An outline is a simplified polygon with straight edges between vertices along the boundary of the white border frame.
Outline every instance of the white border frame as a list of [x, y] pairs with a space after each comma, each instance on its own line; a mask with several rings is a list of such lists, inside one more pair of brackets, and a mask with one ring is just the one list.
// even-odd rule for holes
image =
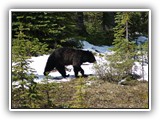
[[[151, 10], [149, 9], [10, 9], [9, 12], [9, 110], [12, 111], [150, 111], [151, 109]], [[111, 12], [124, 11], [133, 12], [131, 11], [136, 12], [136, 11], [139, 12], [143, 11], [145, 12], [149, 12], [149, 44], [149, 72], [148, 74], [149, 78], [148, 83], [149, 81], [149, 108], [147, 109], [124, 109], [119, 108], [113, 109], [108, 108], [100, 109], [12, 109], [11, 106], [11, 74], [12, 70], [11, 51], [11, 44], [12, 36], [11, 38], [12, 18], [12, 12], [17, 12], [15, 11], [24, 12], [36, 12], [40, 11], [53, 12], [75, 12], [79, 11], [94, 12], [104, 12], [102, 11]]]

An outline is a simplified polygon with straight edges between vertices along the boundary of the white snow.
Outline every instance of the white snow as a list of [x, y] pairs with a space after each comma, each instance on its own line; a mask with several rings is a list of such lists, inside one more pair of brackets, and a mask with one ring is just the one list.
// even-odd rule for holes
[[[44, 78], [43, 72], [49, 55], [42, 55], [44, 56], [32, 57], [31, 60], [33, 61], [30, 65], [30, 67], [35, 69], [36, 73], [35, 73], [38, 77], [39, 78], [34, 81], [38, 82], [42, 82]], [[69, 81], [74, 78], [74, 73], [73, 68], [70, 64], [69, 66], [65, 66], [71, 71], [66, 71], [66, 73], [70, 75], [68, 78], [63, 78], [59, 72], [57, 71], [50, 72], [49, 76], [50, 75], [52, 79], [49, 79], [49, 82], [53, 82], [51, 81], [58, 82], [65, 82]], [[91, 44], [86, 41], [82, 41], [83, 46], [83, 50], [88, 50], [93, 52], [100, 53], [104, 55], [105, 54], [112, 54], [113, 52], [109, 50], [110, 46], [96, 46]], [[132, 69], [133, 73], [137, 75], [141, 76], [141, 78], [137, 80], [143, 80], [143, 78], [143, 76], [145, 81], [146, 79], [148, 82], [148, 65], [147, 63], [144, 67], [144, 72], [143, 74], [142, 71], [142, 66], [139, 62], [135, 62], [135, 63]], [[80, 66], [84, 69], [85, 73], [85, 74], [89, 75], [93, 75], [95, 74], [93, 68], [92, 69], [93, 65], [92, 63], [84, 63], [84, 64]], [[104, 57], [95, 56], [96, 59], [98, 63], [100, 63], [107, 62]], [[144, 74], [144, 76], [142, 75]]]
[[81, 42], [83, 45], [83, 50], [88, 50], [94, 52], [103, 53], [112, 52], [108, 49], [112, 47], [110, 46], [97, 46], [93, 45], [86, 41], [81, 41]]
[[139, 36], [137, 40], [136, 40], [138, 45], [139, 45], [147, 41], [149, 39], [144, 36], [140, 36], [140, 38]]
[[144, 80], [148, 81], [148, 64], [145, 64], [143, 63], [144, 64], [142, 69], [142, 63], [139, 62], [134, 62], [134, 64], [132, 68], [133, 73], [132, 71], [132, 73], [140, 76], [142, 78], [138, 79], [140, 81], [144, 79]]

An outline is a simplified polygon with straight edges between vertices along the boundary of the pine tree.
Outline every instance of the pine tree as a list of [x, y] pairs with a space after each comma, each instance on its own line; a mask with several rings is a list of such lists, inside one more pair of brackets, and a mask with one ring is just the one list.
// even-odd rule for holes
[[86, 28], [87, 34], [88, 32], [88, 37], [86, 38], [90, 43], [100, 45], [112, 45], [113, 40], [114, 36], [113, 32], [113, 28], [115, 24], [114, 23], [114, 14], [116, 13], [112, 12], [84, 12], [84, 23]]
[[[34, 82], [34, 79], [37, 78], [33, 73], [36, 72], [28, 65], [32, 62], [29, 58], [31, 57], [29, 52], [31, 51], [32, 46], [30, 46], [30, 41], [23, 39], [27, 36], [22, 32], [26, 29], [24, 29], [22, 24], [21, 24], [18, 29], [19, 29], [19, 33], [17, 33], [17, 38], [12, 40], [12, 94], [15, 94], [13, 95], [17, 97], [15, 98], [14, 97], [12, 102], [18, 105], [14, 105], [20, 108], [30, 107], [33, 105], [30, 105], [27, 98], [28, 98], [28, 94], [30, 94], [27, 89], [33, 86]], [[17, 88], [19, 91], [18, 98], [17, 95], [15, 92]], [[16, 103], [14, 100], [16, 99]], [[33, 90], [32, 91], [33, 93]]]
[[149, 30], [148, 23], [149, 18], [148, 14], [150, 13], [146, 12], [133, 12], [131, 18], [130, 18], [132, 22], [132, 24], [130, 26], [130, 40], [135, 41], [135, 39], [136, 39], [140, 36], [144, 36], [148, 37], [148, 30], [149, 32], [148, 28]]
[[49, 82], [49, 80], [51, 77], [52, 76], [47, 76], [43, 79], [42, 83], [41, 90], [43, 93], [43, 101], [40, 103], [44, 103], [43, 104], [42, 108], [55, 108], [56, 106], [54, 102], [54, 100], [55, 100], [57, 96], [57, 92], [55, 91], [58, 91], [59, 85], [59, 83], [53, 82]]
[[51, 87], [48, 81], [49, 77], [50, 76], [46, 76], [43, 82], [44, 82], [45, 86], [44, 88], [46, 88], [44, 90], [46, 95], [46, 99], [45, 108], [51, 108], [52, 106], [52, 102], [50, 97], [50, 93]]
[[86, 83], [83, 78], [78, 78], [76, 82], [75, 89], [76, 91], [72, 99], [72, 101], [70, 101], [71, 107], [72, 108], [87, 108], [87, 105], [85, 99], [86, 90], [85, 92], [86, 87], [85, 83], [86, 85]]
[[[76, 25], [76, 20], [75, 13], [63, 12], [13, 12], [12, 15], [12, 37], [15, 38], [17, 37], [15, 35], [18, 31], [19, 33], [18, 27], [21, 23], [25, 29], [24, 31], [23, 31], [29, 41], [33, 41], [37, 40], [40, 45], [39, 46], [43, 45], [44, 46], [45, 44], [45, 49], [47, 44], [49, 48], [54, 48], [60, 45], [61, 45], [62, 42], [66, 41], [66, 39], [73, 37], [74, 37], [78, 34], [75, 33]], [[39, 43], [44, 43], [42, 44]]]
[[133, 65], [134, 61], [133, 58], [135, 54], [135, 46], [134, 42], [130, 41], [130, 32], [129, 30], [131, 22], [130, 17], [131, 19], [132, 13], [133, 12], [118, 12], [116, 16], [115, 17], [115, 21], [116, 25], [114, 29], [114, 34], [115, 38], [113, 44], [114, 44], [114, 48], [112, 49], [114, 52], [114, 54], [109, 56], [108, 56], [107, 60], [108, 58], [110, 62], [110, 69], [116, 70], [116, 73], [113, 73], [119, 78], [115, 78], [120, 80], [122, 79], [126, 76], [132, 73], [131, 69]]
[[[140, 47], [136, 45], [136, 40], [139, 36], [146, 35], [147, 37], [147, 33], [146, 30], [148, 30], [148, 20], [147, 18], [148, 14], [147, 12], [116, 12], [115, 17], [115, 21], [114, 19], [115, 24], [114, 31], [114, 40], [113, 45], [115, 46], [111, 49], [113, 52], [114, 53], [110, 55], [106, 55], [106, 60], [110, 62], [108, 62], [103, 64], [96, 65], [95, 68], [96, 72], [100, 78], [101, 79], [111, 81], [118, 81], [123, 79], [127, 77], [133, 77], [132, 70], [131, 68], [136, 60], [137, 60], [136, 57], [137, 56], [145, 57], [144, 50], [142, 51], [140, 55], [136, 54], [138, 53], [138, 47]], [[146, 53], [148, 51], [147, 47], [148, 43], [147, 42], [144, 49], [146, 50]], [[104, 19], [106, 15], [103, 12], [103, 19], [104, 21]], [[142, 72], [143, 70], [143, 63], [142, 65]], [[102, 22], [105, 24], [105, 21]], [[143, 22], [140, 20], [144, 20]], [[104, 26], [103, 29], [105, 29]]]
[[85, 24], [84, 23], [84, 13], [82, 12], [77, 12], [77, 29], [78, 27], [77, 31], [79, 36], [83, 36], [84, 37], [88, 36], [88, 35]]

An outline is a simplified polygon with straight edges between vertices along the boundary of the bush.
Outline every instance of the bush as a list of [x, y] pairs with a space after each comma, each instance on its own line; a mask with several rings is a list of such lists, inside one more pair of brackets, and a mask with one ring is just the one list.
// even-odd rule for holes
[[[118, 62], [118, 58], [119, 56], [110, 55], [106, 55], [105, 60], [106, 58], [106, 62], [101, 62], [103, 61], [98, 62], [101, 64], [95, 64], [94, 66], [95, 72], [99, 78], [100, 79], [111, 82], [118, 82], [125, 78], [125, 77], [129, 76], [131, 72], [132, 64], [133, 61], [131, 60], [124, 61], [120, 62]], [[111, 62], [108, 62], [109, 61]]]

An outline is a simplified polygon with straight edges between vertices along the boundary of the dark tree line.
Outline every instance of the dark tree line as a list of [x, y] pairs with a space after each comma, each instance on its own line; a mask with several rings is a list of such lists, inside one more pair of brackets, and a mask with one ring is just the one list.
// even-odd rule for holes
[[113, 30], [112, 30], [114, 26], [114, 14], [116, 13], [111, 13], [105, 12], [107, 13], [95, 12], [12, 12], [12, 40], [14, 41], [17, 37], [20, 31], [19, 26], [23, 26], [23, 32], [26, 36], [24, 38], [30, 41], [38, 40], [37, 41], [37, 42], [42, 43], [48, 45], [48, 48], [55, 48], [60, 45], [65, 45], [64, 43], [69, 41], [70, 40], [77, 40], [82, 39], [87, 40], [95, 44], [106, 44], [111, 45], [113, 40]]
[[[48, 48], [55, 48], [58, 46], [65, 46], [65, 43], [71, 40], [76, 40], [83, 39], [88, 41], [94, 44], [101, 45], [112, 45], [113, 43], [114, 37], [114, 33], [113, 29], [116, 25], [115, 16], [117, 12], [12, 12], [12, 40], [16, 39], [19, 32], [19, 25], [23, 26], [23, 31], [25, 35], [25, 39], [32, 41], [36, 40], [41, 43], [48, 45]], [[132, 12], [133, 14], [131, 18], [129, 32], [129, 36], [131, 40], [135, 40], [133, 39], [141, 34], [147, 36], [148, 34], [148, 13], [146, 12]]]

